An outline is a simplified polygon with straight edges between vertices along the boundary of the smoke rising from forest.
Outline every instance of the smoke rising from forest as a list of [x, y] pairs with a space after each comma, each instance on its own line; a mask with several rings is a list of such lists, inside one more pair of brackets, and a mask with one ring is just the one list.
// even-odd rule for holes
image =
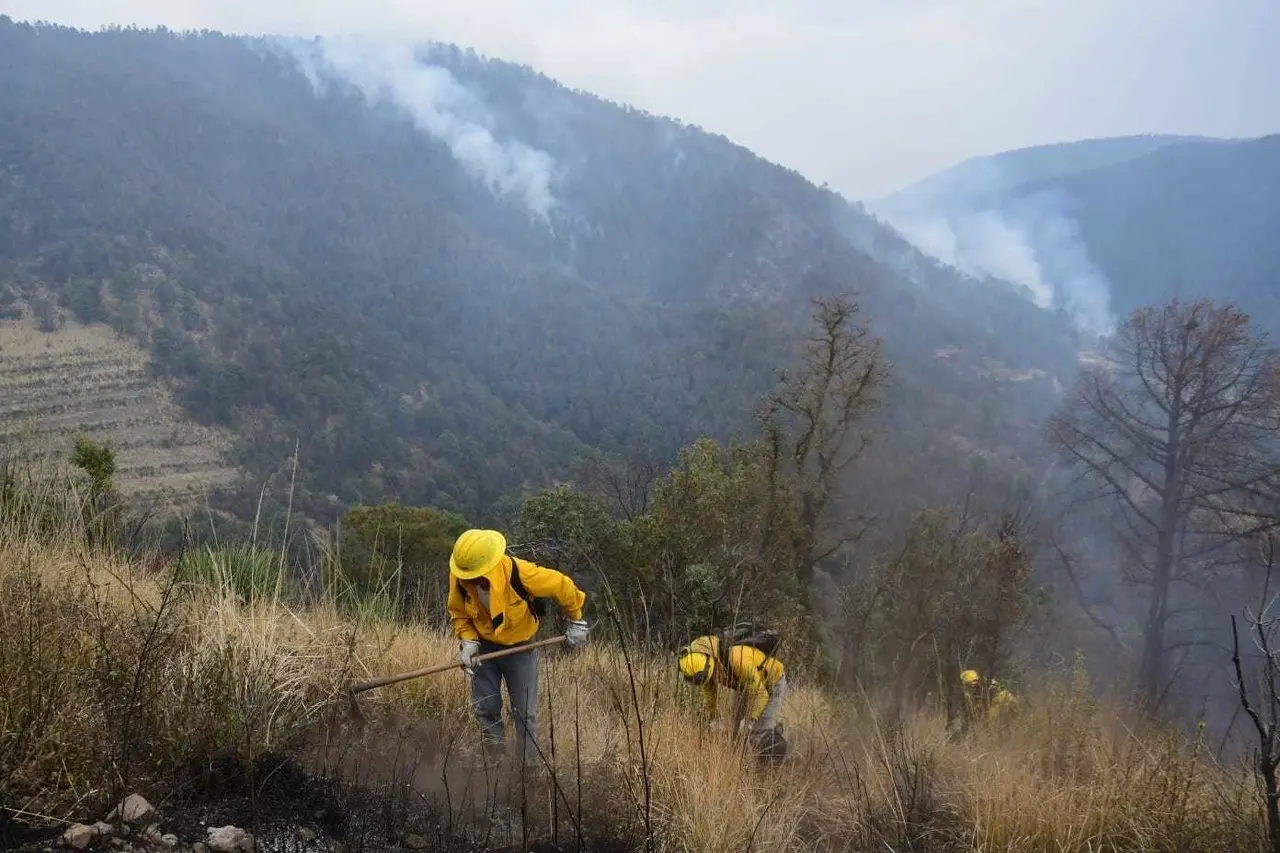
[[1016, 176], [1005, 174], [1000, 166], [989, 161], [966, 163], [962, 172], [938, 176], [944, 180], [908, 189], [888, 199], [866, 206], [923, 251], [970, 275], [996, 277], [1023, 285], [1040, 307], [1065, 309], [1078, 328], [1090, 334], [1105, 335], [1114, 328], [1110, 282], [1091, 260], [1076, 223], [1069, 213], [1070, 199], [1057, 187], [1020, 194], [1015, 187]]
[[496, 195], [517, 197], [536, 216], [546, 219], [557, 204], [551, 186], [556, 166], [551, 156], [516, 139], [499, 139], [496, 120], [481, 97], [460, 83], [448, 69], [425, 61], [410, 43], [342, 38], [310, 41], [294, 39], [276, 40], [276, 44], [288, 52], [319, 93], [323, 92], [329, 80], [338, 78], [359, 89], [369, 104], [391, 103], [408, 114], [418, 128], [447, 145], [458, 162]]

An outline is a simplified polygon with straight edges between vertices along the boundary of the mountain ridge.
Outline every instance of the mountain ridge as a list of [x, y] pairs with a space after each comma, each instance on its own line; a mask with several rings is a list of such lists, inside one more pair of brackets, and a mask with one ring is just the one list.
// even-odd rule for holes
[[[0, 301], [27, 311], [36, 292], [47, 292], [67, 315], [110, 324], [149, 347], [154, 368], [197, 421], [233, 427], [241, 437], [233, 459], [260, 479], [285, 471], [297, 441], [300, 459], [299, 505], [321, 516], [335, 504], [393, 498], [491, 516], [507, 496], [564, 478], [585, 454], [647, 452], [666, 458], [701, 434], [725, 440], [750, 435], [752, 408], [801, 338], [810, 296], [854, 288], [896, 366], [894, 400], [886, 419], [903, 446], [945, 446], [955, 431], [1000, 455], [1035, 446], [1034, 421], [1053, 401], [1051, 383], [1003, 385], [989, 367], [1066, 376], [1074, 367], [1074, 341], [1059, 319], [1004, 289], [956, 276], [839, 197], [714, 135], [573, 91], [516, 66], [436, 46], [429, 62], [393, 69], [430, 93], [429, 106], [448, 116], [417, 115], [382, 94], [373, 100], [341, 75], [321, 90], [276, 42], [209, 33], [115, 30], [100, 32], [0, 23], [0, 106], [16, 120], [0, 132]], [[569, 213], [551, 225], [478, 182], [459, 140], [475, 142], [509, 170], [496, 173], [530, 199], [513, 140], [566, 166], [548, 186]], [[942, 359], [933, 353], [958, 342], [960, 355]]]
[[[1068, 309], [1078, 327], [1102, 334], [1137, 306], [1185, 294], [1231, 300], [1261, 319], [1268, 331], [1280, 331], [1274, 320], [1280, 294], [1274, 271], [1280, 268], [1280, 204], [1269, 189], [1280, 185], [1280, 135], [1247, 139], [1190, 139], [1175, 137], [1131, 137], [1020, 150], [986, 158], [966, 169], [934, 175], [869, 208], [872, 213], [905, 235], [917, 247], [974, 276], [995, 275], [1023, 283], [1039, 305]], [[1030, 175], [1011, 162], [1031, 151], [1043, 175]]]
[[937, 200], [953, 194], [961, 194], [972, 185], [982, 183], [982, 173], [997, 163], [1002, 183], [992, 190], [997, 194], [1011, 192], [1022, 186], [1050, 181], [1080, 172], [1131, 161], [1171, 146], [1192, 143], [1224, 143], [1241, 140], [1237, 138], [1182, 134], [1133, 134], [1119, 137], [1093, 137], [1021, 147], [967, 158], [867, 202], [874, 206], [891, 207], [903, 201]]

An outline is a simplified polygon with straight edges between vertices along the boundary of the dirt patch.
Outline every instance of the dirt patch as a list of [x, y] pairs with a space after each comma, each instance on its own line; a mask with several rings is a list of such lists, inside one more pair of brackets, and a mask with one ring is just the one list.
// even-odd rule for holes
[[[334, 724], [317, 734], [315, 741], [296, 752], [300, 766], [320, 778], [331, 778], [366, 791], [380, 791], [405, 799], [405, 819], [424, 807], [445, 825], [446, 835], [464, 834], [486, 845], [499, 837], [505, 843], [518, 841], [531, 830], [531, 823], [545, 824], [553, 818], [549, 802], [554, 787], [546, 776], [485, 755], [473, 733], [460, 726], [447, 726], [438, 720], [399, 715], [372, 725]], [[393, 837], [400, 827], [390, 827]]]
[[[587, 853], [637, 849], [633, 839], [623, 839], [615, 814], [606, 819], [592, 808], [601, 801], [590, 780], [582, 780], [590, 801], [579, 814], [578, 780], [549, 772], [545, 766], [520, 768], [518, 757], [497, 760], [485, 754], [470, 720], [447, 720], [396, 714], [359, 724], [347, 719], [331, 721], [308, 745], [295, 751], [299, 765], [315, 778], [335, 779], [345, 788], [350, 787], [382, 798], [380, 808], [388, 821], [380, 830], [393, 842], [412, 836], [432, 839], [432, 849], [447, 850], [454, 843], [469, 845], [459, 849], [494, 851], [519, 850], [538, 851], [581, 850]], [[508, 724], [509, 754], [518, 756], [512, 731]], [[581, 831], [585, 840], [580, 848], [576, 840]]]

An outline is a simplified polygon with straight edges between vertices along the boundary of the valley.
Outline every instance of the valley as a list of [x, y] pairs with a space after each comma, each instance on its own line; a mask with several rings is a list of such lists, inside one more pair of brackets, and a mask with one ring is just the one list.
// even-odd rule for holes
[[[1265, 616], [1280, 549], [1280, 216], [1280, 136], [1127, 135], [1008, 150], [966, 160], [881, 198], [857, 202], [712, 130], [599, 96], [528, 67], [448, 43], [111, 26], [95, 30], [0, 16], [0, 744], [0, 847], [190, 853], [412, 851], [864, 851], [1280, 851], [1280, 792], [1265, 790], [1280, 762], [1280, 622]], [[479, 743], [468, 626], [566, 639], [537, 650], [539, 757], [533, 769], [493, 761]], [[682, 671], [680, 649], [745, 621], [776, 631], [786, 681], [758, 681], [785, 722], [789, 754], [776, 766], [751, 753], [771, 727], [711, 726], [716, 697], [753, 683], [726, 655]], [[533, 622], [503, 553], [561, 573], [528, 575], [562, 600]], [[450, 579], [481, 576], [479, 617], [449, 611]], [[358, 682], [407, 671], [417, 676], [357, 693]]]

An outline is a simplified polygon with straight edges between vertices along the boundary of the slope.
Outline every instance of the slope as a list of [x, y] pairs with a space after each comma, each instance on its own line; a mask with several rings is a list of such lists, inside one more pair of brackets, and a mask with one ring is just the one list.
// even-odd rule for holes
[[[79, 434], [107, 444], [117, 452], [117, 484], [128, 498], [187, 506], [201, 498], [206, 490], [233, 483], [239, 474], [223, 462], [222, 451], [231, 440], [224, 430], [192, 427], [165, 387], [148, 372], [148, 357], [135, 343], [114, 335], [108, 327], [67, 323], [53, 332], [43, 332], [17, 320], [0, 321], [0, 443], [9, 453], [33, 460], [54, 452], [65, 459]], [[69, 384], [78, 392], [67, 394]]]
[[[506, 497], [566, 475], [584, 453], [646, 450], [665, 457], [701, 433], [723, 438], [749, 432], [752, 407], [799, 336], [809, 294], [858, 289], [895, 362], [898, 386], [889, 417], [919, 444], [948, 444], [953, 436], [1006, 455], [1029, 441], [1028, 426], [1052, 398], [1051, 376], [1070, 370], [1074, 345], [1060, 323], [1006, 290], [983, 288], [929, 262], [852, 206], [719, 137], [566, 89], [531, 70], [436, 45], [393, 69], [426, 103], [389, 97], [362, 77], [390, 60], [323, 66], [299, 42], [128, 30], [91, 33], [0, 21], [0, 169], [0, 281], [17, 301], [46, 290], [82, 322], [106, 322], [143, 343], [193, 420], [232, 427], [240, 437], [232, 457], [262, 480], [286, 469], [296, 445], [300, 464], [299, 506], [321, 517], [347, 502], [399, 498], [492, 518]], [[1017, 371], [1046, 371], [1035, 383], [1007, 381]], [[530, 171], [547, 165], [546, 200]], [[505, 171], [477, 178], [476, 162]], [[477, 143], [490, 160], [469, 159]]]
[[[1280, 142], [1279, 134], [1258, 139], [1212, 144], [1172, 145], [1129, 163], [1082, 172], [1061, 181], [1062, 190], [1072, 199], [1071, 210], [1092, 259], [1110, 280], [1116, 309], [1124, 313], [1139, 305], [1175, 295], [1194, 298], [1200, 296], [1235, 300], [1273, 334], [1280, 333]], [[1031, 185], [1026, 193], [1040, 190]]]

